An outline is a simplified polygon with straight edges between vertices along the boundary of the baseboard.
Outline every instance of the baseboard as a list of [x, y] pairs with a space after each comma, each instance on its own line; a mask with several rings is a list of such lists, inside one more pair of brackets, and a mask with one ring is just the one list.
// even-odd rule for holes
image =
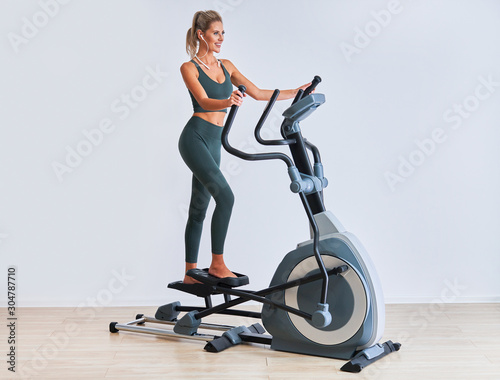
[[[155, 297], [136, 299], [129, 299], [113, 300], [109, 303], [95, 304], [78, 303], [73, 300], [50, 300], [42, 301], [39, 299], [26, 299], [18, 300], [17, 308], [28, 307], [86, 307], [95, 308], [112, 307], [149, 306], [156, 305], [158, 306], [172, 302], [178, 301], [185, 305], [204, 305], [203, 299], [177, 292], [168, 296], [162, 297]], [[468, 303], [472, 304], [483, 303], [500, 303], [500, 296], [484, 296], [456, 297], [450, 300], [429, 296], [419, 296], [415, 297], [385, 297], [385, 304], [431, 304], [435, 303], [452, 304], [464, 304]], [[223, 301], [222, 295], [213, 296], [214, 304]], [[256, 305], [260, 303], [253, 301], [247, 301], [244, 305]], [[0, 307], [7, 308], [7, 303], [0, 303]]]
[[481, 296], [473, 297], [475, 296], [465, 297], [454, 297], [453, 300], [450, 300], [438, 297], [426, 296], [419, 296], [415, 297], [385, 297], [385, 304], [423, 304], [440, 303], [447, 304], [482, 303], [500, 303], [500, 296]]

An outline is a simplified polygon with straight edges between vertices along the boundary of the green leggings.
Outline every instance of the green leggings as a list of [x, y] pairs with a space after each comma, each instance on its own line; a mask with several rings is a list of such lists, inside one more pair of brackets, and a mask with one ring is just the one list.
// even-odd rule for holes
[[223, 254], [223, 249], [235, 196], [219, 168], [221, 155], [221, 136], [223, 128], [206, 121], [200, 117], [193, 116], [186, 125], [179, 139], [179, 150], [184, 161], [193, 173], [192, 184], [192, 191], [187, 224], [185, 232], [185, 254], [187, 263], [196, 263], [197, 261], [203, 224], [211, 196], [215, 199], [216, 204], [211, 223], [211, 232], [212, 254]]

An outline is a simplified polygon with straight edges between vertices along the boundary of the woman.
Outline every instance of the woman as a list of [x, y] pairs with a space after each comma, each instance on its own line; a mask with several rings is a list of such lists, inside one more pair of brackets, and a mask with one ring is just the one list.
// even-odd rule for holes
[[[244, 96], [237, 90], [233, 91], [233, 86], [245, 85], [247, 89], [246, 94], [257, 100], [269, 100], [274, 91], [260, 89], [241, 74], [228, 59], [218, 60], [213, 53], [220, 53], [224, 37], [222, 17], [215, 11], [198, 11], [193, 18], [192, 27], [188, 30], [186, 40], [186, 49], [192, 60], [181, 65], [181, 73], [192, 100], [194, 111], [193, 115], [186, 125], [180, 137], [179, 148], [182, 158], [193, 173], [191, 198], [187, 225], [185, 231], [186, 271], [196, 267], [203, 223], [210, 198], [214, 197], [216, 204], [211, 224], [212, 260], [209, 270], [210, 275], [221, 278], [236, 276], [224, 265], [223, 248], [234, 201], [234, 196], [220, 169], [221, 137], [224, 118], [227, 112], [227, 108], [233, 105], [241, 106]], [[279, 100], [293, 98], [299, 89], [305, 89], [309, 83], [296, 89], [280, 91]], [[194, 279], [185, 275], [183, 283], [196, 283]]]

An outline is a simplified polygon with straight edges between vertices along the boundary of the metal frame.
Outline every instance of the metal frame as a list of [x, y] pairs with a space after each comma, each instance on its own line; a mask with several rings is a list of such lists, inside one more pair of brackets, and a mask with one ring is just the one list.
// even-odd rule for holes
[[[139, 324], [143, 324], [147, 322], [173, 326], [175, 325], [177, 321], [167, 321], [159, 320], [153, 317], [143, 316], [142, 317], [124, 324], [114, 324], [113, 326], [116, 330], [155, 335], [166, 337], [180, 337], [188, 339], [206, 341], [210, 341], [220, 336], [214, 335], [206, 334], [184, 335], [178, 334], [169, 330], [144, 326], [136, 326]], [[201, 323], [199, 328], [204, 329], [222, 331], [227, 331], [233, 329], [235, 326], [212, 324], [208, 323]]]
[[[252, 300], [263, 303], [269, 304], [275, 307], [309, 320], [312, 320], [312, 315], [291, 307], [281, 303], [274, 302], [263, 296], [305, 284], [322, 279], [323, 277], [323, 273], [318, 273], [306, 277], [268, 288], [258, 291], [249, 291], [237, 290], [230, 288], [219, 286], [213, 286], [214, 290], [223, 293], [231, 295], [238, 296], [239, 298], [223, 303], [211, 308], [206, 308], [198, 313], [194, 314], [196, 319], [202, 319], [202, 318], [212, 314], [220, 313], [226, 309], [243, 303]], [[346, 265], [342, 265], [342, 266], [334, 268], [328, 271], [325, 269], [327, 276], [340, 275], [349, 269]]]
[[224, 325], [205, 323], [200, 323], [199, 328], [201, 329], [221, 331], [222, 335], [203, 334], [197, 333], [190, 335], [176, 333], [176, 331], [159, 328], [155, 328], [147, 326], [138, 326], [148, 322], [172, 326], [176, 326], [177, 320], [169, 321], [159, 320], [152, 317], [138, 315], [136, 320], [121, 324], [114, 322], [110, 323], [110, 331], [114, 333], [121, 331], [146, 334], [169, 338], [178, 338], [208, 342], [204, 349], [213, 352], [218, 352], [242, 342], [257, 343], [271, 345], [272, 341], [272, 336], [264, 334], [265, 330], [258, 323], [249, 327]]
[[[179, 312], [188, 311], [200, 311], [194, 314], [195, 319], [200, 320], [208, 315], [217, 314], [229, 314], [257, 318], [261, 318], [261, 313], [252, 312], [243, 310], [228, 310], [228, 308], [241, 304], [250, 300], [254, 300], [263, 303], [269, 304], [306, 319], [311, 320], [312, 315], [286, 305], [274, 302], [265, 297], [266, 295], [322, 279], [322, 272], [258, 291], [247, 291], [237, 290], [221, 286], [212, 286], [213, 290], [224, 294], [226, 302], [213, 307], [177, 306], [175, 310]], [[165, 337], [174, 337], [205, 341], [207, 342], [222, 337], [218, 335], [202, 334], [186, 335], [176, 333], [170, 330], [145, 326], [138, 326], [148, 322], [172, 326], [176, 326], [177, 320], [167, 321], [139, 314], [135, 320], [122, 324], [115, 322], [110, 323], [110, 332], [124, 331], [154, 335]], [[271, 343], [272, 337], [259, 334], [242, 334], [242, 340], [268, 344]], [[201, 322], [198, 329], [223, 331], [225, 332], [237, 327], [235, 326], [206, 323]], [[332, 269], [327, 272], [328, 276], [335, 275], [340, 275], [348, 270], [346, 264]], [[231, 300], [230, 295], [238, 296], [238, 298]]]

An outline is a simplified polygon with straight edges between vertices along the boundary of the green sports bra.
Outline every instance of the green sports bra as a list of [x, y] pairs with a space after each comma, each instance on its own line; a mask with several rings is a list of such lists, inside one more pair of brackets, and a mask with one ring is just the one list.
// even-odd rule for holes
[[[233, 91], [233, 87], [230, 79], [231, 78], [221, 61], [221, 65], [225, 74], [225, 80], [223, 83], [219, 83], [210, 78], [200, 67], [196, 61], [192, 60], [190, 61], [194, 63], [198, 70], [199, 74], [198, 80], [204, 89], [208, 97], [212, 99], [228, 99]], [[227, 109], [223, 109], [215, 111], [211, 111], [203, 109], [196, 100], [190, 91], [189, 92], [192, 101], [194, 112], [226, 112], [227, 114]]]

